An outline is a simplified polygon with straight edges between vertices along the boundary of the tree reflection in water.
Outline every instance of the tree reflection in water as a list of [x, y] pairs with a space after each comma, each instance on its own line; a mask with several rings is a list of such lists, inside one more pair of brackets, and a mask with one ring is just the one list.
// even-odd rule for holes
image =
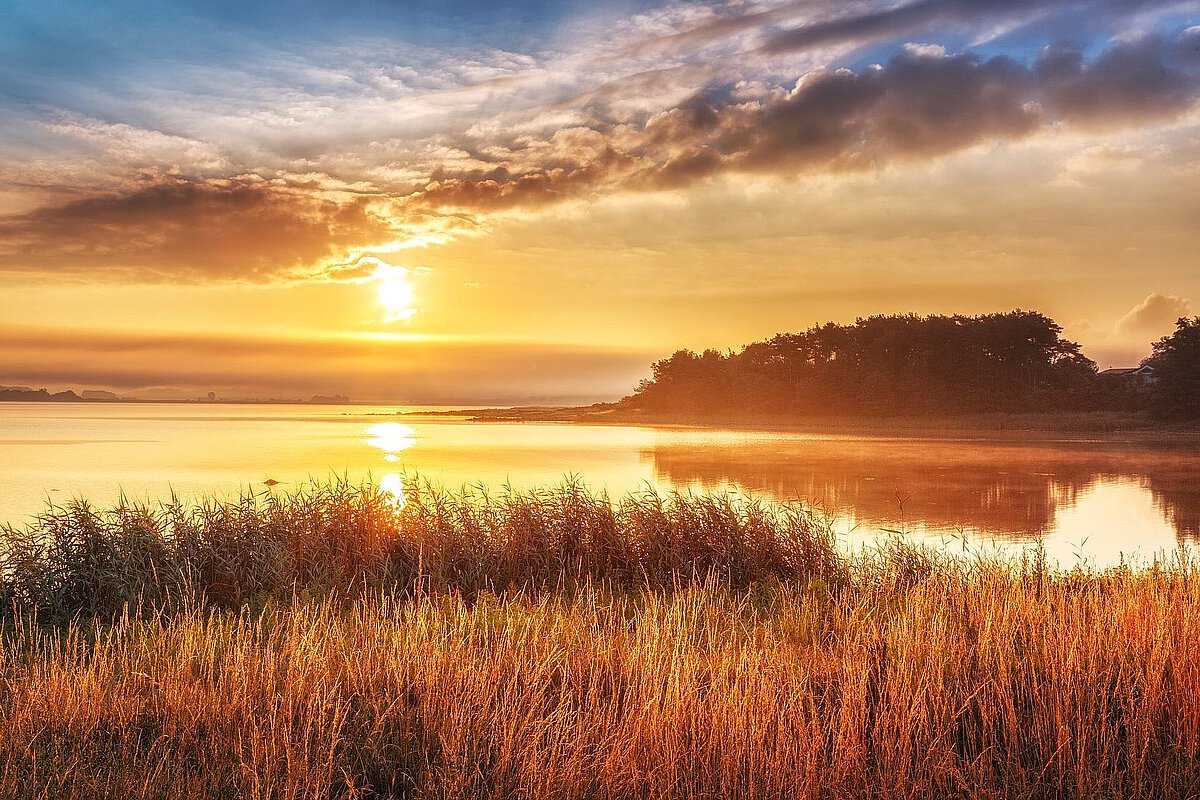
[[[643, 454], [652, 461], [657, 479], [674, 485], [711, 489], [729, 485], [777, 499], [803, 501], [836, 516], [847, 516], [869, 526], [942, 532], [972, 531], [1007, 541], [1030, 541], [1056, 532], [1063, 512], [1074, 507], [1086, 492], [1090, 504], [1130, 502], [1129, 488], [1144, 492], [1179, 542], [1200, 538], [1200, 458], [1192, 448], [1106, 442], [1059, 441], [1046, 443], [843, 437], [782, 437], [773, 442], [733, 442], [727, 448], [666, 441]], [[1094, 531], [1135, 543], [1145, 530]]]

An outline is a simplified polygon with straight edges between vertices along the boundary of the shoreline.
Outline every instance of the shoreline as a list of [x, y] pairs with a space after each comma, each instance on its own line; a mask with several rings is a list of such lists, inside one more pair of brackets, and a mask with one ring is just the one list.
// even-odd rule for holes
[[111, 399], [82, 398], [70, 400], [21, 400], [0, 397], [0, 403], [18, 405], [82, 405], [283, 406], [344, 408], [348, 414], [367, 413], [364, 409], [411, 408], [415, 410], [376, 411], [374, 415], [419, 420], [454, 420], [482, 423], [580, 424], [599, 426], [627, 426], [705, 430], [730, 430], [927, 439], [964, 439], [976, 435], [995, 440], [1094, 440], [1107, 442], [1170, 443], [1200, 442], [1200, 420], [1162, 421], [1144, 413], [1111, 411], [1020, 413], [996, 412], [960, 415], [863, 416], [762, 414], [722, 415], [654, 413], [620, 407], [619, 403], [598, 403], [583, 406], [535, 405], [457, 407], [451, 403], [433, 404], [352, 401], [344, 403], [320, 403], [303, 400], [262, 399], [252, 400], [144, 399], [131, 398]]
[[860, 436], [892, 436], [930, 439], [963, 438], [973, 434], [993, 439], [1049, 439], [1152, 442], [1200, 442], [1200, 424], [1195, 421], [1164, 423], [1143, 414], [1112, 412], [1080, 412], [1021, 414], [999, 413], [960, 415], [874, 417], [773, 415], [684, 415], [654, 414], [631, 409], [622, 409], [613, 404], [597, 404], [590, 406], [519, 406], [499, 408], [398, 412], [404, 418], [461, 419], [476, 423], [523, 423], [634, 426], [709, 430], [716, 429]]

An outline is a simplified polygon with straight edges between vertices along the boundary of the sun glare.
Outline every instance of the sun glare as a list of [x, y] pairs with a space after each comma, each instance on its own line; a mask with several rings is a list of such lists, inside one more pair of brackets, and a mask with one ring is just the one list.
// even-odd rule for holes
[[415, 312], [413, 291], [409, 278], [409, 271], [405, 268], [380, 261], [371, 277], [377, 284], [378, 299], [385, 312], [385, 321], [391, 322], [409, 319]]
[[385, 460], [393, 463], [398, 461], [400, 452], [413, 446], [416, 442], [415, 431], [412, 427], [399, 423], [390, 422], [374, 424], [365, 430], [369, 437], [366, 443], [383, 451]]
[[[394, 464], [400, 461], [400, 453], [416, 444], [416, 432], [412, 427], [400, 423], [389, 422], [372, 425], [366, 429], [368, 444], [384, 452], [384, 460]], [[383, 475], [378, 485], [379, 491], [397, 512], [403, 509], [407, 501], [404, 490], [404, 482], [401, 474], [392, 472]]]
[[403, 509], [407, 502], [402, 476], [397, 473], [389, 473], [382, 477], [379, 484], [379, 489], [381, 493], [387, 497], [387, 500], [394, 508], [398, 512]]

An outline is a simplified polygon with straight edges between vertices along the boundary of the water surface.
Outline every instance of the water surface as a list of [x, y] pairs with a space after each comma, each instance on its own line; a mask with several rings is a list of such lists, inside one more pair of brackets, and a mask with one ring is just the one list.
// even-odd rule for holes
[[543, 423], [472, 423], [463, 419], [397, 417], [397, 407], [161, 404], [7, 404], [0, 405], [0, 521], [20, 524], [52, 503], [82, 496], [101, 506], [112, 504], [122, 491], [130, 498], [154, 501], [176, 494], [185, 500], [214, 495], [232, 498], [247, 490], [266, 491], [265, 481], [278, 481], [278, 491], [335, 475], [395, 484], [416, 474], [451, 488], [472, 485], [527, 487], [558, 483], [571, 474], [613, 495], [650, 486], [665, 490], [737, 490], [770, 499], [802, 502], [832, 520], [848, 547], [897, 534], [951, 546], [1023, 548], [1040, 539], [1057, 560], [1107, 566], [1125, 554], [1145, 557], [1200, 536], [1200, 458], [1193, 444], [1168, 446], [1107, 440], [1004, 441], [976, 435], [942, 439]]

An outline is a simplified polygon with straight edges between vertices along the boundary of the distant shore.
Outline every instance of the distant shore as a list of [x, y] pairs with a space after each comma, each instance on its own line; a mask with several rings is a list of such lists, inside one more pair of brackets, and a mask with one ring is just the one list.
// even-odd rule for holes
[[[546, 423], [780, 431], [839, 435], [907, 436], [933, 438], [958, 437], [973, 434], [985, 434], [990, 438], [1026, 438], [1106, 436], [1139, 441], [1200, 442], [1200, 421], [1167, 422], [1143, 412], [1115, 412], [1111, 411], [1020, 413], [995, 412], [960, 415], [833, 415], [653, 413], [614, 402], [580, 406], [546, 405], [453, 408], [451, 404], [443, 404], [444, 410], [418, 410], [394, 412], [409, 419], [461, 419], [478, 423]], [[0, 389], [0, 402], [218, 406], [225, 405], [330, 405], [367, 408], [416, 406], [401, 402], [370, 402], [347, 399], [249, 399], [86, 397], [71, 391], [52, 393], [41, 390], [16, 391]]]
[[891, 416], [802, 416], [778, 414], [717, 415], [652, 413], [610, 402], [587, 406], [519, 406], [503, 408], [469, 409], [428, 412], [400, 412], [405, 417], [453, 417], [481, 423], [562, 423], [794, 431], [809, 433], [936, 436], [981, 433], [1019, 438], [1052, 435], [1077, 436], [1090, 434], [1125, 435], [1138, 439], [1154, 438], [1200, 440], [1200, 424], [1195, 422], [1167, 423], [1142, 413], [1105, 412], [1076, 412], [1020, 414], [999, 412], [967, 415]]
[[0, 402], [29, 403], [89, 403], [112, 404], [177, 404], [200, 405], [239, 405], [243, 404], [262, 405], [381, 405], [370, 403], [363, 403], [345, 398], [317, 396], [307, 400], [299, 398], [287, 399], [274, 398], [262, 399], [251, 398], [235, 399], [213, 398], [139, 398], [120, 396], [105, 391], [85, 390], [81, 394], [68, 390], [52, 393], [45, 389], [34, 390], [25, 388], [0, 388]]

